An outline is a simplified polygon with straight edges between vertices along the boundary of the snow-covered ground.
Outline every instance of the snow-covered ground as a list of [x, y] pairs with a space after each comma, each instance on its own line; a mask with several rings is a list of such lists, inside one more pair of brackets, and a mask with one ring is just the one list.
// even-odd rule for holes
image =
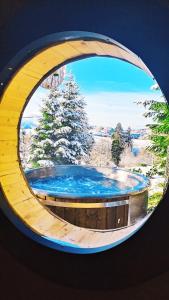
[[151, 145], [151, 141], [150, 140], [140, 139], [134, 139], [132, 140], [133, 142], [133, 147], [144, 148], [145, 148]]
[[158, 176], [156, 177], [155, 177], [151, 179], [150, 180], [149, 196], [153, 195], [154, 193], [161, 192], [161, 193], [163, 192], [163, 188], [162, 184], [165, 182], [165, 178], [163, 177]]

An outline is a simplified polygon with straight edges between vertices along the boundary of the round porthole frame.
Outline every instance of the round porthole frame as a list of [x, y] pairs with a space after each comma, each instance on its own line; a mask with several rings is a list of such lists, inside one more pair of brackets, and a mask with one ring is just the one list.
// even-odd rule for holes
[[[23, 50], [9, 63], [8, 70], [15, 72], [13, 75], [2, 96], [2, 120], [5, 131], [5, 136], [2, 142], [2, 158], [6, 164], [1, 170], [2, 178], [2, 194], [8, 199], [6, 203], [2, 202], [1, 207], [12, 221], [18, 225], [22, 219], [23, 223], [19, 225], [19, 229], [33, 239], [47, 246], [61, 250], [76, 253], [93, 253], [102, 251], [110, 248], [128, 238], [130, 235], [121, 239], [117, 242], [101, 247], [78, 249], [77, 244], [73, 245], [55, 238], [49, 238], [45, 235], [45, 231], [39, 232], [37, 226], [33, 227], [30, 220], [34, 215], [34, 211], [30, 212], [25, 216], [22, 215], [22, 212], [28, 209], [31, 211], [35, 202], [39, 207], [39, 203], [32, 196], [32, 192], [29, 187], [22, 169], [19, 157], [19, 134], [20, 122], [23, 111], [35, 89], [40, 83], [45, 78], [52, 72], [68, 62], [93, 56], [109, 56], [114, 57], [128, 61], [139, 67], [145, 71], [150, 75], [152, 74], [140, 59], [130, 51], [118, 43], [104, 36], [92, 33], [80, 32], [65, 32], [49, 36], [41, 39], [33, 43]], [[15, 216], [11, 218], [11, 214], [5, 206], [7, 205], [13, 209]], [[19, 178], [19, 192], [16, 193], [15, 184]], [[21, 219], [18, 223], [14, 221], [17, 215]], [[42, 213], [41, 211], [45, 209], [40, 205], [38, 214]], [[11, 149], [6, 157], [6, 148]], [[56, 66], [55, 58], [58, 61]], [[19, 66], [18, 71], [16, 68]], [[51, 214], [49, 219], [52, 218]], [[8, 77], [6, 73], [3, 73]], [[27, 217], [27, 223], [25, 220]], [[49, 223], [53, 221], [49, 220]]]
[[[21, 117], [26, 106], [31, 96], [39, 84], [52, 72], [68, 62], [94, 56], [106, 56], [115, 57], [129, 62], [142, 69], [150, 75], [151, 73], [141, 60], [140, 58], [118, 43], [104, 36], [97, 34], [85, 32], [65, 32], [48, 36], [33, 43], [21, 51], [9, 64], [6, 68], [4, 79], [2, 83], [6, 85], [1, 98], [1, 112], [2, 116], [1, 120], [3, 127], [1, 146], [2, 161], [1, 172], [1, 187], [4, 198], [6, 198], [6, 203], [1, 200], [0, 204], [5, 213], [20, 230], [33, 239], [45, 245], [59, 250], [77, 253], [93, 253], [102, 251], [110, 248], [128, 238], [131, 234], [115, 242], [102, 246], [91, 247], [78, 245], [76, 242], [74, 244], [59, 239], [61, 229], [70, 231], [73, 230], [80, 230], [69, 224], [62, 226], [58, 220], [50, 214], [36, 199], [28, 185], [20, 162], [19, 153], [19, 133]], [[11, 212], [7, 209], [7, 205], [11, 208]], [[39, 214], [43, 217], [39, 221]], [[50, 224], [48, 233], [47, 224]], [[52, 233], [56, 229], [57, 234]], [[89, 238], [93, 235], [89, 232]], [[44, 222], [47, 226], [44, 229]], [[12, 75], [8, 72], [12, 70]], [[46, 220], [46, 223], [41, 220]], [[16, 190], [16, 183], [18, 188]]]

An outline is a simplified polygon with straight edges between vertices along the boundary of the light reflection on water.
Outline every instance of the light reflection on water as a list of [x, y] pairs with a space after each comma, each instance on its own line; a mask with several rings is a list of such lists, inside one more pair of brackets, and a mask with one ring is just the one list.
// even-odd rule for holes
[[41, 178], [35, 179], [30, 179], [29, 182], [31, 187], [36, 190], [42, 190], [49, 194], [58, 195], [77, 195], [82, 196], [89, 197], [97, 195], [104, 196], [109, 196], [127, 194], [134, 190], [138, 190], [144, 187], [143, 182], [138, 180], [134, 180], [134, 186], [133, 181], [129, 180], [128, 182], [122, 182], [118, 180], [113, 179], [104, 177], [90, 176], [91, 177], [83, 176], [58, 176], [56, 177]]

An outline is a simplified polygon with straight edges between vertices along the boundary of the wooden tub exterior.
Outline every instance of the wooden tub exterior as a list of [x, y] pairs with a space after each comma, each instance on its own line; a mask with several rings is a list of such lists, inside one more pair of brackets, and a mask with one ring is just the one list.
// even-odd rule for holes
[[96, 198], [85, 198], [73, 199], [63, 198], [59, 199], [54, 197], [39, 195], [41, 194], [36, 194], [40, 200], [42, 204], [48, 207], [51, 212], [63, 219], [77, 226], [86, 228], [103, 230], [114, 229], [124, 227], [128, 225], [129, 217], [128, 219], [129, 207], [129, 196], [114, 198], [107, 198], [109, 199], [104, 198], [100, 199]]
[[[50, 212], [60, 218], [74, 225], [81, 227], [98, 230], [108, 230], [126, 227], [126, 226], [134, 224], [140, 219], [144, 217], [147, 212], [148, 194], [147, 189], [138, 192], [127, 195], [113, 196], [108, 198], [104, 197], [89, 197], [89, 198], [81, 196], [77, 197], [60, 197], [53, 195], [48, 194], [46, 192], [39, 190], [33, 190], [35, 194], [39, 200], [48, 210]], [[73, 167], [63, 166], [59, 166], [56, 168], [44, 168], [33, 170], [27, 173], [28, 180], [31, 178], [41, 178], [53, 176], [61, 176], [70, 172], [72, 174]], [[82, 167], [78, 166], [76, 170], [77, 173], [81, 172]], [[87, 169], [85, 174], [89, 174]]]

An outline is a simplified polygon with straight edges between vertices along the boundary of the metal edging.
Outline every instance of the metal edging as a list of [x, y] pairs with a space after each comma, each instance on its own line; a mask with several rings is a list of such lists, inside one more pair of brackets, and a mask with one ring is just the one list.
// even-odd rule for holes
[[40, 203], [41, 203], [46, 206], [46, 205], [49, 206], [61, 207], [70, 208], [104, 208], [115, 207], [127, 205], [129, 204], [129, 200], [125, 200], [109, 202], [105, 203], [106, 202], [92, 203], [83, 203], [69, 202], [65, 202], [49, 200], [43, 200], [39, 199]]

